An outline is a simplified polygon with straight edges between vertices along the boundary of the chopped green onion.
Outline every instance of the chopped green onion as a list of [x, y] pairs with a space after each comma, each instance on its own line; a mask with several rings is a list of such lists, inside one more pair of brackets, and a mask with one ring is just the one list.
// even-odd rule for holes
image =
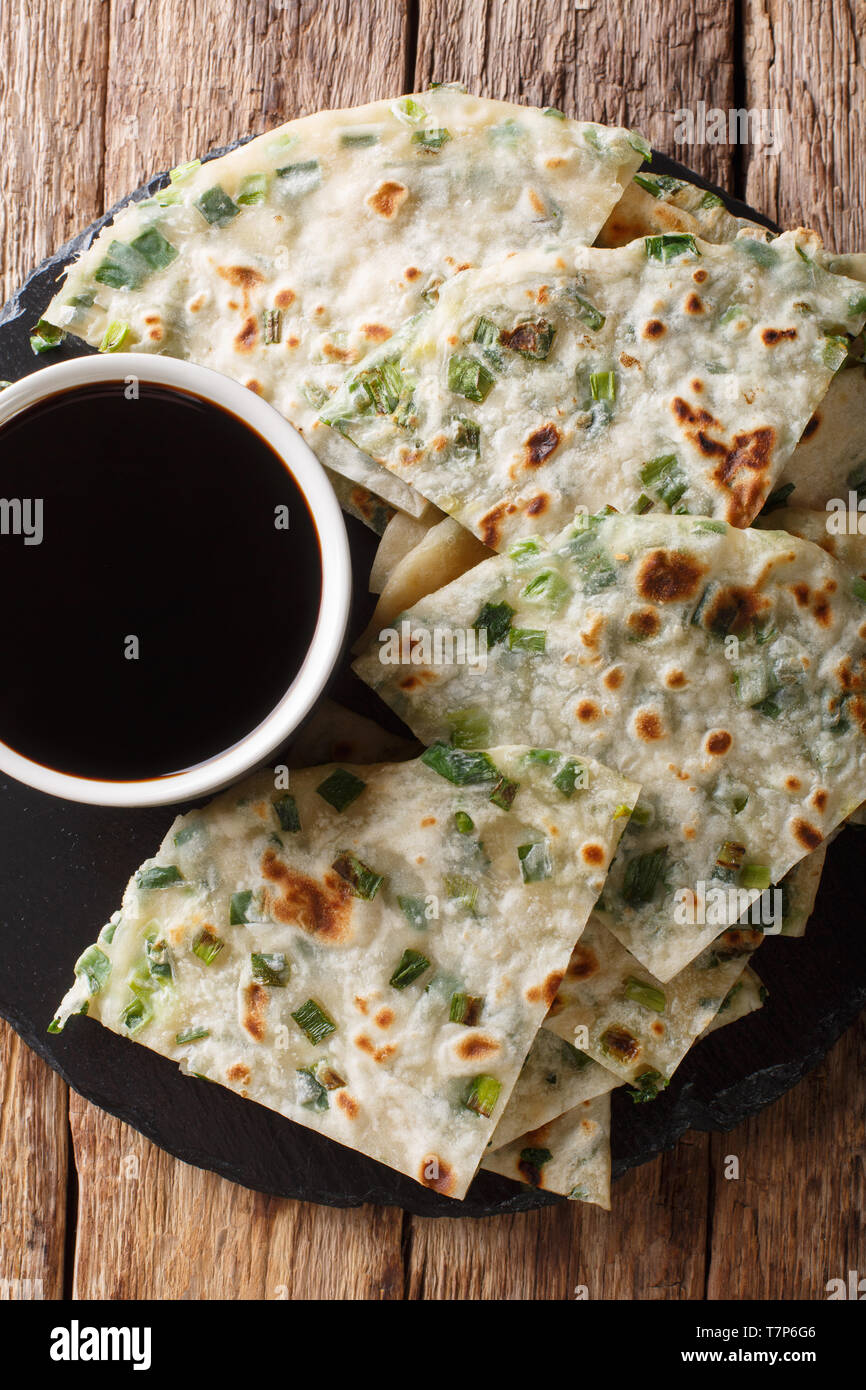
[[431, 962], [421, 953], [411, 949], [405, 949], [389, 980], [389, 984], [400, 991], [416, 980], [430, 968]]
[[273, 805], [282, 831], [293, 833], [300, 831], [301, 827], [299, 814], [295, 797], [291, 793], [286, 793], [274, 801]]
[[348, 770], [339, 767], [325, 779], [316, 789], [318, 795], [339, 812], [343, 811], [359, 797], [366, 787], [366, 783]]
[[333, 862], [332, 867], [350, 887], [354, 896], [368, 901], [374, 899], [384, 880], [384, 876], [377, 873], [350, 851], [344, 849]]
[[177, 866], [173, 865], [164, 866], [156, 865], [147, 869], [139, 870], [136, 875], [136, 883], [139, 888], [147, 890], [162, 889], [183, 881], [183, 876]]
[[683, 181], [669, 175], [644, 175], [639, 173], [634, 175], [633, 182], [656, 198], [660, 198], [666, 193], [674, 193], [685, 186]]
[[633, 1061], [640, 1054], [640, 1045], [635, 1037], [623, 1025], [611, 1024], [601, 1035], [599, 1040], [602, 1050], [606, 1055], [623, 1064]]
[[295, 163], [277, 169], [276, 174], [281, 180], [287, 192], [293, 195], [302, 195], [317, 189], [321, 183], [321, 168], [318, 159], [309, 160]]
[[478, 456], [480, 452], [480, 426], [475, 422], [465, 417], [458, 417], [455, 423], [454, 443], [458, 451]]
[[465, 875], [456, 874], [445, 874], [444, 879], [446, 893], [449, 899], [459, 903], [474, 914], [479, 890], [477, 883]]
[[426, 114], [425, 108], [411, 97], [405, 97], [391, 104], [391, 109], [398, 118], [406, 123], [415, 123], [423, 118]]
[[519, 650], [544, 652], [546, 647], [546, 631], [542, 629], [516, 628], [511, 628], [508, 633], [508, 644], [510, 650]]
[[567, 119], [566, 115], [558, 108], [550, 106], [543, 109], [541, 113], [545, 116], [555, 118], [564, 121]]
[[484, 365], [475, 358], [453, 355], [449, 358], [447, 370], [447, 381], [448, 389], [453, 392], [475, 402], [483, 402], [494, 384], [494, 378]]
[[749, 238], [737, 237], [732, 244], [738, 250], [746, 254], [758, 264], [766, 268], [774, 266], [778, 261], [778, 252], [767, 243]]
[[379, 135], [371, 131], [345, 131], [340, 134], [340, 145], [349, 148], [365, 148], [373, 146], [379, 143]]
[[638, 131], [631, 131], [629, 137], [628, 143], [636, 152], [640, 153], [647, 162], [651, 162], [652, 158], [652, 150], [648, 141]]
[[704, 210], [716, 207], [720, 207], [724, 206], [724, 201], [720, 196], [708, 190], [704, 194], [700, 202], [699, 207]]
[[173, 980], [173, 972], [167, 942], [159, 937], [154, 933], [145, 940], [145, 955], [150, 975], [159, 980]]
[[44, 319], [40, 319], [31, 331], [30, 338], [30, 346], [35, 355], [40, 355], [50, 351], [60, 346], [64, 337], [64, 331]]
[[666, 996], [662, 990], [635, 977], [627, 977], [624, 991], [627, 998], [657, 1013], [664, 1013], [666, 1005]]
[[322, 1006], [315, 999], [310, 998], [290, 1015], [312, 1044], [317, 1045], [336, 1030], [336, 1023]]
[[99, 344], [99, 353], [110, 353], [119, 351], [123, 348], [130, 333], [130, 325], [124, 321], [116, 320], [110, 323]]
[[552, 876], [552, 862], [550, 856], [548, 842], [544, 840], [519, 846], [517, 851], [523, 883], [533, 883], [548, 879]]
[[688, 489], [688, 479], [683, 471], [675, 454], [667, 454], [648, 461], [639, 471], [641, 482], [654, 494], [657, 499], [669, 507], [673, 507]]
[[367, 368], [357, 374], [350, 384], [353, 389], [361, 388], [378, 415], [391, 415], [398, 408], [403, 388], [403, 380], [398, 359], [390, 358], [376, 366]]
[[398, 904], [411, 926], [417, 930], [426, 930], [428, 924], [425, 899], [406, 895], [398, 895]]
[[742, 867], [740, 874], [740, 884], [743, 888], [765, 890], [771, 886], [771, 876], [769, 867], [757, 864], [747, 864]]
[[451, 742], [456, 748], [477, 748], [486, 746], [490, 739], [489, 722], [486, 711], [476, 706], [448, 713], [447, 719], [452, 731]]
[[540, 764], [546, 766], [558, 761], [560, 755], [555, 750], [545, 749], [530, 749], [525, 756], [525, 760], [530, 763]]
[[264, 309], [262, 313], [263, 329], [263, 345], [272, 345], [280, 342], [282, 338], [282, 312], [279, 308]]
[[528, 1184], [533, 1187], [540, 1187], [542, 1180], [542, 1167], [553, 1159], [553, 1155], [550, 1149], [538, 1147], [526, 1147], [520, 1151], [518, 1167]]
[[624, 803], [619, 803], [614, 811], [613, 820], [626, 819], [630, 818], [634, 808]]
[[573, 561], [580, 575], [583, 589], [586, 595], [593, 595], [616, 582], [616, 571], [609, 553], [590, 527], [576, 531], [567, 544], [566, 552]]
[[180, 164], [169, 171], [169, 178], [171, 183], [174, 184], [182, 182], [189, 178], [201, 165], [201, 159], [196, 159]]
[[176, 1045], [184, 1045], [196, 1041], [202, 1040], [210, 1036], [210, 1029], [201, 1027], [193, 1027], [185, 1031], [176, 1034]]
[[458, 748], [442, 743], [437, 743], [428, 748], [421, 756], [421, 762], [453, 784], [461, 786], [474, 785], [497, 781], [500, 775], [489, 756], [484, 752]]
[[314, 1069], [310, 1068], [296, 1068], [296, 1102], [306, 1108], [321, 1111], [328, 1110], [330, 1106], [326, 1089], [317, 1078]]
[[529, 582], [522, 591], [521, 597], [532, 603], [542, 604], [552, 609], [558, 608], [570, 594], [570, 587], [557, 571], [546, 569], [538, 572]]
[[591, 393], [594, 400], [600, 400], [615, 401], [616, 387], [615, 375], [613, 371], [600, 372], [591, 373], [590, 378]]
[[470, 1027], [476, 1026], [480, 1020], [485, 1001], [483, 996], [473, 996], [469, 994], [457, 992], [452, 995], [449, 1010], [449, 1021], [461, 1024]]
[[413, 132], [411, 139], [413, 144], [419, 145], [426, 151], [434, 151], [439, 150], [452, 139], [450, 132], [444, 128]]
[[120, 1021], [130, 1034], [137, 1031], [153, 1017], [153, 1011], [147, 991], [133, 991], [133, 998], [121, 1012]]
[[158, 270], [167, 267], [179, 254], [177, 250], [155, 227], [151, 227], [137, 236], [130, 244], [130, 248], [142, 256], [153, 270]]
[[464, 1106], [487, 1119], [491, 1116], [498, 1100], [501, 1090], [501, 1083], [491, 1075], [482, 1074], [472, 1079], [464, 1100]]
[[194, 820], [181, 828], [173, 837], [175, 846], [179, 847], [187, 843], [201, 832], [202, 828], [201, 822]]
[[501, 809], [509, 811], [512, 806], [520, 784], [502, 775], [497, 782], [489, 798], [492, 803]]
[[132, 246], [114, 240], [109, 245], [106, 256], [94, 273], [95, 280], [112, 288], [137, 289], [149, 276], [153, 268], [144, 255]]
[[571, 291], [569, 297], [574, 304], [577, 318], [582, 322], [592, 331], [599, 332], [604, 325], [607, 318], [592, 303], [576, 293]]
[[671, 260], [687, 252], [697, 255], [701, 255], [693, 235], [676, 233], [663, 233], [663, 234], [645, 237], [645, 250], [647, 258], [658, 260], [666, 264]]
[[193, 943], [193, 953], [209, 966], [215, 961], [225, 945], [224, 941], [206, 928], [203, 928], [196, 937]]
[[245, 890], [233, 894], [230, 901], [230, 925], [240, 925], [248, 923], [249, 919], [247, 915], [254, 896], [253, 890]]
[[645, 1103], [657, 1098], [658, 1094], [668, 1086], [670, 1078], [665, 1078], [658, 1070], [650, 1069], [638, 1076], [632, 1084], [630, 1091], [631, 1097], [634, 1103]]
[[557, 329], [548, 320], [542, 318], [535, 321], [525, 321], [517, 324], [512, 330], [499, 332], [499, 341], [503, 346], [517, 352], [525, 358], [538, 361], [545, 360], [549, 355]]
[[536, 538], [528, 538], [515, 542], [508, 551], [509, 558], [517, 565], [523, 565], [541, 554], [541, 546]]
[[251, 973], [254, 981], [273, 987], [285, 987], [290, 979], [291, 968], [284, 953], [280, 952], [266, 953], [253, 952], [251, 956]]
[[247, 176], [243, 179], [235, 201], [240, 205], [245, 206], [260, 204], [265, 200], [267, 189], [267, 176], [263, 173], [256, 173]]
[[[744, 845], [733, 841], [725, 841], [722, 845], [716, 858], [713, 877], [728, 877], [732, 880], [734, 875], [740, 870], [746, 850]], [[717, 869], [723, 873], [716, 873]]]
[[584, 788], [588, 786], [588, 770], [585, 764], [571, 759], [566, 762], [553, 779], [553, 785], [564, 795], [569, 798], [573, 795], [576, 788]]
[[853, 595], [861, 602], [866, 602], [866, 580], [857, 575], [853, 580], [851, 586]]
[[781, 713], [781, 708], [777, 702], [769, 697], [758, 702], [751, 707], [766, 717], [776, 720]]
[[469, 814], [459, 809], [455, 814], [455, 822], [458, 832], [465, 835], [472, 833], [475, 827], [474, 822]]
[[226, 226], [240, 211], [239, 207], [218, 184], [201, 194], [199, 198], [195, 200], [195, 206], [209, 224], [221, 227]]
[[86, 950], [76, 963], [74, 972], [76, 976], [82, 976], [86, 981], [88, 990], [91, 995], [98, 993], [111, 975], [112, 964], [110, 960], [98, 946], [94, 945]]
[[631, 905], [636, 905], [649, 902], [653, 898], [665, 867], [667, 856], [667, 846], [663, 846], [633, 857], [628, 861], [624, 876], [622, 894], [625, 901]]
[[830, 335], [825, 337], [822, 353], [822, 361], [827, 368], [834, 372], [842, 366], [848, 355], [850, 343], [848, 339], [840, 336]]
[[640, 515], [644, 514], [653, 507], [654, 503], [652, 499], [644, 493], [641, 493], [632, 505], [631, 511]]
[[486, 630], [488, 645], [493, 646], [504, 640], [509, 631], [515, 611], [506, 601], [496, 604], [487, 602], [483, 605], [473, 624], [473, 629], [477, 631]]

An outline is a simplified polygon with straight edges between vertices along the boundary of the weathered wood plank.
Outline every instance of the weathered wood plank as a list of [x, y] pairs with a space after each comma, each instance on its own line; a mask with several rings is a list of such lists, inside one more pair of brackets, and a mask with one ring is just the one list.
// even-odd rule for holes
[[105, 1299], [398, 1299], [402, 1296], [401, 1213], [393, 1209], [332, 1209], [265, 1197], [174, 1159], [122, 1123], [72, 1093], [70, 1119], [79, 1185], [78, 1219], [73, 1297]]
[[2, 197], [0, 201], [0, 268], [3, 272], [0, 299], [5, 300], [33, 266], [80, 225], [85, 225], [100, 210], [107, 48], [108, 7], [99, 0], [76, 0], [76, 4], [59, 4], [54, 0], [5, 0], [0, 27], [0, 146], [3, 152]]
[[866, 185], [866, 149], [864, 121], [866, 102], [866, 6], [842, 0], [813, 0], [793, 6], [785, 0], [745, 0], [745, 40], [746, 102], [751, 109], [777, 111], [778, 148], [747, 146], [746, 195], [750, 202], [786, 226], [812, 225], [832, 249], [860, 251], [866, 248], [866, 210], [862, 191]]
[[591, 1299], [701, 1299], [705, 1287], [708, 1136], [685, 1137], [676, 1150], [629, 1174], [613, 1187], [612, 1213], [575, 1203], [524, 1215], [478, 1221], [412, 1219], [406, 1295], [412, 1299], [475, 1299], [554, 1300], [587, 1297]]
[[0, 1105], [0, 1299], [57, 1299], [63, 1297], [67, 1164], [67, 1089], [58, 1077], [27, 1047], [6, 1023], [0, 1023], [0, 1084], [3, 1090]]
[[407, 29], [405, 0], [286, 0], [245, 0], [230, 5], [222, 0], [160, 0], [159, 4], [142, 5], [136, 0], [119, 0], [111, 6], [110, 75], [106, 127], [106, 184], [109, 203], [159, 169], [201, 154], [248, 133], [258, 133], [294, 116], [324, 108], [350, 105], [403, 91]]
[[[847, 1279], [849, 1270], [858, 1269], [864, 1278], [863, 1256], [866, 1249], [866, 1219], [862, 1199], [866, 1143], [866, 1019], [862, 1019], [839, 1042], [820, 1066], [782, 1100], [729, 1134], [712, 1136], [713, 1232], [708, 1288], [708, 1299], [824, 1300], [829, 1279]], [[739, 1161], [739, 1178], [725, 1177], [730, 1155]]]
[[734, 6], [721, 6], [714, 0], [680, 0], [660, 6], [655, 0], [631, 0], [625, 9], [620, 0], [594, 0], [580, 6], [560, 0], [420, 0], [416, 86], [423, 87], [431, 80], [460, 80], [478, 94], [542, 105], [553, 104], [582, 119], [629, 124], [641, 128], [654, 145], [717, 182], [731, 184], [735, 151], [728, 145], [676, 145], [674, 113], [700, 100], [727, 110], [734, 102]]

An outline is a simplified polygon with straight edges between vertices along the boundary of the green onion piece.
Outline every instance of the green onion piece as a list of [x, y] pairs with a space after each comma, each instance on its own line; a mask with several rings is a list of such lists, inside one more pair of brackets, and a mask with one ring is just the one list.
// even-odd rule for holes
[[317, 189], [321, 183], [321, 168], [318, 159], [311, 159], [277, 168], [276, 173], [287, 192], [292, 195], [302, 195]]
[[180, 829], [173, 838], [175, 846], [179, 847], [187, 843], [201, 832], [202, 826], [199, 821], [192, 821]]
[[473, 341], [481, 346], [485, 357], [495, 369], [501, 370], [503, 365], [502, 353], [499, 348], [500, 338], [500, 330], [492, 320], [482, 316], [477, 321], [473, 333]]
[[653, 898], [665, 867], [668, 853], [667, 846], [663, 846], [631, 858], [627, 864], [623, 881], [622, 896], [631, 906], [649, 902]]
[[657, 499], [669, 507], [678, 502], [688, 488], [688, 480], [681, 468], [676, 455], [668, 454], [651, 459], [640, 469], [639, 474], [641, 481], [654, 495]]
[[199, 198], [195, 200], [195, 206], [209, 224], [221, 227], [228, 225], [239, 212], [239, 207], [218, 184], [201, 194]]
[[273, 806], [282, 830], [293, 833], [300, 831], [301, 827], [299, 814], [295, 797], [289, 793], [285, 794], [273, 802]]
[[560, 607], [570, 593], [570, 587], [557, 571], [547, 569], [538, 572], [529, 582], [522, 591], [521, 597], [532, 603], [542, 604], [552, 610]]
[[328, 1110], [330, 1106], [326, 1089], [318, 1079], [313, 1068], [296, 1068], [296, 1101], [305, 1108], [321, 1111]]
[[110, 976], [112, 967], [111, 961], [98, 946], [93, 945], [84, 952], [77, 962], [74, 969], [75, 975], [83, 977], [86, 981], [89, 994], [93, 995], [99, 992]]
[[632, 812], [632, 824], [642, 827], [650, 823], [652, 816], [652, 812], [649, 807], [637, 805]]
[[664, 991], [635, 977], [628, 977], [625, 983], [625, 996], [635, 1002], [658, 1013], [664, 1013], [666, 1005], [666, 997]]
[[340, 145], [347, 148], [365, 148], [373, 146], [379, 143], [379, 135], [371, 131], [345, 131], [340, 134]]
[[738, 237], [732, 244], [738, 250], [746, 254], [758, 264], [766, 268], [774, 266], [778, 261], [778, 252], [770, 245], [764, 242], [751, 239]]
[[203, 1027], [193, 1027], [185, 1031], [176, 1034], [176, 1045], [184, 1045], [196, 1041], [202, 1040], [210, 1036], [210, 1029]]
[[541, 554], [541, 545], [534, 537], [515, 542], [508, 551], [509, 558], [518, 565], [523, 565]]
[[542, 115], [565, 121], [567, 118], [565, 114], [560, 109], [550, 106], [552, 107], [547, 107], [542, 110]]
[[139, 888], [147, 890], [163, 889], [183, 881], [183, 876], [177, 866], [173, 865], [164, 866], [156, 865], [147, 869], [139, 870], [136, 875], [136, 883]]
[[640, 1045], [637, 1039], [623, 1026], [616, 1024], [611, 1024], [601, 1035], [599, 1041], [603, 1052], [608, 1056], [621, 1063], [626, 1064], [636, 1059], [640, 1052]]
[[740, 885], [747, 889], [767, 890], [771, 885], [770, 867], [757, 864], [747, 864], [742, 867], [740, 874]]
[[511, 628], [508, 633], [508, 644], [510, 650], [519, 650], [544, 652], [546, 647], [546, 631], [542, 629], [516, 628]]
[[46, 319], [40, 319], [31, 332], [29, 341], [31, 349], [37, 356], [50, 351], [60, 346], [64, 337], [64, 333], [62, 329], [51, 324]]
[[632, 816], [633, 808], [624, 803], [620, 803], [615, 809], [613, 816], [613, 820], [628, 819]]
[[120, 1021], [129, 1033], [134, 1033], [152, 1019], [153, 1011], [147, 991], [140, 990], [136, 991], [133, 986], [133, 998], [121, 1012]]
[[480, 452], [480, 426], [475, 422], [465, 417], [458, 417], [455, 423], [454, 443], [457, 450], [462, 453], [478, 456]]
[[559, 771], [553, 779], [553, 785], [564, 795], [569, 798], [573, 795], [576, 788], [584, 788], [588, 786], [588, 770], [585, 764], [575, 760], [568, 760]]
[[668, 1086], [670, 1078], [665, 1078], [660, 1072], [654, 1069], [650, 1069], [636, 1078], [629, 1092], [634, 1103], [644, 1103], [656, 1099], [658, 1094]]
[[110, 323], [99, 344], [98, 352], [107, 353], [119, 351], [123, 348], [130, 333], [130, 324], [120, 320], [115, 320]]
[[496, 603], [484, 603], [472, 626], [476, 631], [486, 630], [488, 645], [493, 646], [504, 640], [509, 630], [515, 611], [507, 602]]
[[243, 890], [233, 894], [230, 901], [230, 925], [238, 925], [247, 924], [250, 920], [247, 914], [251, 905], [254, 895], [253, 890]]
[[263, 345], [271, 345], [281, 342], [282, 336], [282, 311], [276, 307], [262, 311], [263, 333]]
[[310, 1042], [315, 1045], [319, 1044], [336, 1030], [336, 1023], [322, 1006], [315, 999], [309, 998], [295, 1011], [291, 1015], [293, 1020], [305, 1034]]
[[853, 580], [851, 586], [853, 595], [861, 602], [866, 602], [866, 580], [857, 575]]
[[449, 1021], [472, 1027], [479, 1023], [482, 1013], [485, 1000], [483, 996], [473, 996], [467, 993], [455, 992], [451, 998], [449, 1012]]
[[215, 961], [225, 945], [224, 941], [206, 928], [203, 928], [198, 934], [193, 943], [193, 953], [209, 966]]
[[542, 1180], [542, 1169], [544, 1165], [552, 1160], [553, 1154], [549, 1149], [538, 1147], [526, 1147], [520, 1151], [518, 1167], [527, 1183], [533, 1187], [540, 1187]]
[[446, 128], [439, 128], [413, 132], [411, 139], [412, 143], [421, 146], [424, 151], [438, 151], [453, 138]]
[[154, 933], [145, 940], [145, 955], [149, 972], [156, 980], [173, 980], [173, 971], [167, 942]]
[[717, 867], [732, 874], [738, 872], [741, 867], [745, 852], [745, 846], [737, 842], [725, 841], [721, 846], [715, 862]]
[[723, 199], [718, 195], [710, 191], [706, 191], [701, 200], [699, 206], [702, 210], [724, 206]]
[[633, 182], [656, 198], [660, 198], [666, 193], [674, 193], [684, 186], [683, 181], [668, 175], [644, 175], [639, 173], [634, 175]]
[[523, 883], [533, 883], [545, 880], [552, 876], [552, 864], [547, 839], [519, 846], [517, 851]]
[[154, 270], [162, 269], [169, 265], [179, 254], [177, 250], [155, 227], [151, 227], [137, 236], [130, 244], [130, 248], [143, 257], [150, 267]]
[[490, 739], [489, 722], [486, 711], [476, 706], [451, 712], [446, 716], [451, 730], [451, 743], [458, 748], [476, 748], [486, 746]]
[[474, 822], [469, 814], [459, 809], [455, 814], [455, 822], [458, 832], [462, 834], [471, 834], [475, 827]]
[[652, 150], [648, 141], [638, 131], [631, 131], [629, 137], [628, 143], [636, 152], [640, 153], [647, 162], [651, 162], [652, 158]]
[[333, 862], [332, 867], [349, 885], [354, 896], [369, 901], [375, 897], [384, 880], [384, 876], [377, 873], [348, 850], [343, 850]]
[[447, 381], [448, 389], [453, 392], [475, 402], [483, 402], [494, 384], [494, 378], [485, 366], [475, 358], [457, 355], [453, 355], [449, 358], [447, 370]]
[[606, 320], [605, 316], [592, 303], [576, 293], [572, 292], [569, 297], [575, 306], [576, 317], [592, 331], [600, 331]]
[[489, 1075], [483, 1074], [472, 1079], [464, 1100], [465, 1107], [486, 1118], [491, 1116], [498, 1100], [501, 1090], [501, 1083], [495, 1078]]
[[644, 514], [653, 507], [654, 503], [652, 499], [645, 493], [641, 493], [632, 505], [630, 510], [639, 515]]
[[578, 529], [569, 540], [566, 550], [579, 572], [583, 589], [586, 595], [593, 595], [616, 582], [616, 571], [610, 555], [591, 527]]
[[411, 949], [405, 949], [389, 980], [389, 984], [400, 991], [416, 980], [430, 968], [431, 961], [421, 953]]
[[426, 114], [425, 108], [411, 97], [405, 97], [393, 103], [391, 108], [395, 115], [405, 123], [415, 123], [423, 118]]
[[656, 259], [666, 264], [671, 260], [687, 252], [697, 255], [701, 254], [696, 244], [694, 236], [689, 234], [665, 233], [658, 235], [645, 237], [645, 251], [648, 259]]
[[457, 748], [438, 742], [429, 748], [421, 755], [421, 762], [453, 784], [461, 786], [476, 785], [497, 781], [500, 775], [492, 761], [485, 752]]
[[751, 707], [766, 717], [776, 720], [781, 713], [781, 708], [776, 701], [769, 697], [758, 702]]
[[445, 874], [444, 879], [446, 893], [449, 899], [459, 903], [471, 913], [475, 911], [479, 889], [477, 883], [463, 874]]
[[195, 159], [184, 163], [180, 164], [169, 171], [169, 179], [172, 184], [183, 182], [191, 176], [201, 165], [201, 159]]
[[251, 956], [251, 973], [254, 981], [273, 987], [285, 987], [290, 977], [291, 968], [284, 953], [280, 952], [266, 953], [253, 952]]
[[615, 375], [613, 371], [590, 373], [590, 386], [593, 399], [600, 400], [615, 401], [616, 387]]
[[353, 378], [350, 384], [352, 389], [362, 388], [369, 402], [378, 414], [385, 415], [393, 414], [400, 402], [403, 386], [403, 380], [398, 358], [389, 358], [377, 366], [364, 369]]
[[512, 806], [520, 784], [502, 775], [497, 782], [489, 798], [492, 803], [501, 809], [509, 811]]
[[422, 898], [405, 895], [398, 895], [398, 904], [411, 926], [417, 930], [427, 930], [428, 922], [426, 912], [426, 901]]
[[145, 256], [132, 246], [114, 240], [109, 245], [106, 257], [94, 273], [95, 280], [112, 288], [137, 289], [149, 276], [153, 268]]
[[850, 344], [848, 339], [840, 336], [829, 335], [825, 338], [822, 353], [822, 359], [825, 366], [830, 370], [834, 372], [840, 368], [847, 358]]
[[256, 205], [264, 202], [267, 190], [267, 176], [263, 173], [256, 173], [247, 176], [243, 179], [235, 201], [242, 206]]
[[325, 779], [316, 789], [317, 793], [337, 811], [342, 812], [360, 796], [366, 786], [365, 782], [346, 769], [338, 768]]
[[499, 341], [502, 346], [517, 352], [524, 357], [531, 360], [545, 360], [549, 355], [556, 332], [554, 325], [542, 318], [535, 321], [520, 322], [511, 330], [502, 330], [499, 334]]

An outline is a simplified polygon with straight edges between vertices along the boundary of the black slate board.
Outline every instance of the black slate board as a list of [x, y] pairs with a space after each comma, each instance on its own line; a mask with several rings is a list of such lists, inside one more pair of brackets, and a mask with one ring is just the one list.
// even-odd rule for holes
[[[454, 1202], [218, 1086], [181, 1075], [173, 1064], [106, 1030], [75, 1019], [62, 1036], [45, 1031], [72, 977], [74, 961], [118, 905], [129, 874], [160, 843], [175, 807], [127, 811], [65, 803], [0, 778], [0, 1014], [76, 1090], [181, 1159], [266, 1193], [345, 1207], [373, 1201], [427, 1216], [481, 1216], [525, 1210], [563, 1200], [482, 1172], [463, 1203]], [[830, 848], [816, 912], [805, 940], [772, 939], [755, 959], [771, 998], [762, 1011], [713, 1035], [686, 1058], [666, 1092], [650, 1105], [635, 1106], [621, 1090], [613, 1095], [614, 1176], [671, 1147], [687, 1129], [729, 1129], [780, 1096], [812, 1069], [866, 1003], [866, 947], [857, 864], [866, 842], [866, 830], [848, 829]], [[90, 350], [69, 341], [50, 355], [35, 358], [28, 345], [29, 330], [44, 309], [67, 262], [91, 241], [117, 207], [39, 266], [0, 313], [0, 377], [15, 380], [43, 366]], [[372, 608], [366, 582], [376, 543], [370, 532], [349, 518], [356, 596], [350, 631], [359, 632]], [[334, 697], [396, 729], [391, 713], [349, 672], [346, 660], [329, 687]], [[711, 186], [675, 162], [655, 154], [652, 169]], [[752, 210], [716, 189], [734, 213], [773, 225]], [[161, 174], [130, 197], [147, 196], [167, 181]]]

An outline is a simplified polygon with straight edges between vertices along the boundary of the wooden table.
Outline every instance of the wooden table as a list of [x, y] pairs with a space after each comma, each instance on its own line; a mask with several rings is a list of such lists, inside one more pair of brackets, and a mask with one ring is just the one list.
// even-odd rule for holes
[[[460, 79], [476, 93], [563, 108], [578, 117], [638, 125], [654, 143], [788, 225], [811, 224], [837, 249], [864, 249], [866, 3], [854, 0], [477, 0], [5, 0], [0, 23], [0, 137], [5, 175], [0, 220], [5, 298], [44, 255], [154, 171], [299, 114], [423, 88], [430, 80]], [[483, 1221], [418, 1219], [390, 1209], [333, 1210], [266, 1198], [184, 1165], [77, 1097], [2, 1025], [2, 1118], [0, 1122], [0, 1280], [31, 1280], [30, 1291], [46, 1298], [568, 1298], [581, 1283], [593, 1298], [686, 1299], [823, 1297], [826, 1280], [866, 1266], [864, 1207], [866, 1028], [861, 1021], [803, 1084], [772, 1108], [727, 1136], [688, 1135], [676, 1149], [616, 1184], [611, 1216], [575, 1203], [529, 1215]], [[747, 145], [675, 143], [676, 110], [705, 107], [774, 109], [778, 152]], [[727, 1155], [739, 1157], [739, 1180], [725, 1179]]]

